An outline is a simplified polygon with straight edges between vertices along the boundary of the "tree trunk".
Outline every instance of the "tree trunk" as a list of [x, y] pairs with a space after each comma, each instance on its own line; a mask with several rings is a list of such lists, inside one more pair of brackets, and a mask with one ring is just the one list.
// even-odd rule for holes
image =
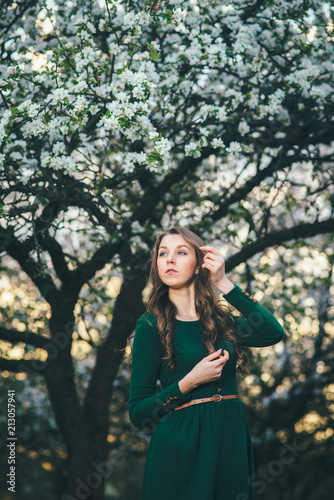
[[71, 355], [72, 335], [74, 323], [73, 312], [68, 300], [63, 300], [59, 307], [53, 309], [49, 325], [52, 339], [48, 350], [49, 356], [46, 362], [44, 375], [51, 403], [57, 423], [66, 443], [68, 453], [67, 468], [68, 473], [62, 492], [61, 500], [83, 499], [96, 500], [102, 500], [104, 496], [105, 473], [107, 454], [108, 415], [103, 415], [104, 426], [100, 426], [98, 434], [90, 425], [82, 403], [79, 399], [75, 383], [75, 372]]
[[68, 472], [65, 485], [61, 493], [61, 500], [104, 500], [105, 480], [112, 471], [112, 467], [108, 462], [108, 458], [107, 435], [100, 432], [96, 440], [92, 440], [88, 433], [81, 439], [73, 440], [73, 444], [69, 450], [69, 457], [67, 465]]
[[[134, 328], [136, 319], [145, 311], [140, 296], [146, 282], [142, 271], [132, 273], [131, 278], [125, 279], [115, 305], [112, 324], [105, 342], [97, 350], [97, 360], [86, 393], [84, 401], [79, 400], [75, 380], [75, 371], [71, 354], [72, 338], [74, 323], [73, 313], [75, 302], [69, 291], [63, 290], [58, 305], [52, 308], [52, 315], [49, 325], [51, 336], [49, 354], [44, 373], [51, 403], [57, 423], [66, 443], [68, 453], [66, 481], [61, 493], [61, 500], [103, 500], [106, 479], [114, 467], [120, 464], [108, 462], [109, 407], [112, 395], [113, 384], [123, 359], [127, 336]], [[133, 314], [126, 314], [130, 307]]]

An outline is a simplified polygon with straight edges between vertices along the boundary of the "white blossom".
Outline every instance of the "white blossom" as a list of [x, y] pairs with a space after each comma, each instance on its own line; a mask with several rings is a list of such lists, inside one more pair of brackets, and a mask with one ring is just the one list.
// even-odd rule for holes
[[56, 155], [63, 154], [66, 152], [65, 144], [62, 142], [58, 142], [54, 144], [52, 149], [54, 154]]
[[160, 44], [158, 42], [154, 41], [152, 41], [151, 46], [152, 44], [152, 48], [158, 52], [160, 51]]
[[190, 142], [189, 144], [185, 145], [185, 156], [189, 156], [200, 157], [201, 154], [199, 150], [198, 149], [198, 144], [197, 144], [194, 142]]
[[106, 190], [102, 192], [101, 196], [103, 197], [101, 198], [108, 199], [113, 198], [114, 196], [113, 192], [110, 190], [106, 189]]
[[124, 27], [133, 27], [136, 22], [137, 18], [135, 13], [134, 12], [130, 12], [126, 14], [125, 13], [123, 21]]
[[21, 153], [19, 151], [15, 151], [10, 153], [10, 158], [14, 160], [21, 160], [23, 158]]
[[143, 164], [147, 162], [147, 155], [144, 153], [128, 153], [125, 157], [123, 165], [123, 169], [128, 173], [134, 172], [133, 171], [135, 167], [135, 163]]
[[116, 55], [120, 53], [122, 49], [121, 48], [120, 46], [115, 43], [111, 43], [109, 46], [109, 50], [112, 55]]
[[250, 127], [249, 126], [245, 120], [241, 120], [238, 127], [238, 130], [242, 136], [246, 134], [250, 131]]
[[250, 98], [247, 99], [247, 105], [252, 109], [256, 108], [257, 107], [259, 103], [259, 99], [258, 90], [256, 89], [252, 89], [250, 93]]
[[40, 116], [35, 119], [29, 122], [26, 122], [22, 127], [23, 136], [26, 138], [37, 136], [48, 131], [49, 130], [49, 126], [44, 122]]
[[214, 138], [211, 143], [212, 147], [215, 148], [224, 148], [225, 146], [225, 145], [222, 139], [220, 138]]
[[183, 17], [183, 13], [181, 9], [179, 8], [175, 9], [173, 9], [172, 22], [176, 25], [177, 25], [182, 21]]
[[242, 149], [240, 143], [236, 141], [232, 141], [228, 147], [227, 146], [226, 151], [232, 154], [236, 154], [241, 152]]
[[208, 128], [200, 127], [199, 126], [199, 130], [200, 134], [204, 136], [204, 137], [208, 137], [210, 133], [210, 130]]
[[45, 102], [55, 105], [58, 103], [64, 103], [65, 99], [70, 97], [69, 91], [63, 87], [62, 88], [58, 88], [54, 89], [47, 97]]
[[117, 119], [114, 115], [112, 115], [108, 117], [105, 114], [100, 121], [100, 123], [105, 129], [106, 130], [115, 130], [119, 129], [119, 123]]
[[[105, 164], [118, 165], [120, 153], [107, 141], [121, 141], [126, 151], [136, 141], [148, 159], [142, 164], [158, 174], [164, 169], [171, 168], [173, 147], [182, 156], [178, 146], [184, 143], [184, 156], [200, 157], [202, 148], [208, 145], [232, 155], [251, 150], [252, 146], [231, 141], [230, 132], [242, 137], [248, 134], [255, 138], [261, 133], [261, 124], [276, 115], [288, 125], [290, 117], [284, 106], [287, 96], [296, 95], [302, 97], [296, 109], [305, 107], [304, 97], [322, 106], [333, 99], [332, 82], [333, 64], [331, 59], [320, 54], [329, 47], [328, 32], [318, 24], [314, 39], [306, 36], [316, 24], [304, 16], [298, 23], [291, 17], [286, 1], [280, 0], [261, 11], [261, 24], [257, 15], [251, 16], [246, 25], [242, 16], [243, 4], [209, 2], [205, 7], [205, 16], [198, 3], [172, 0], [151, 13], [134, 5], [132, 10], [121, 1], [108, 1], [111, 17], [100, 1], [94, 4], [91, 18], [79, 7], [66, 22], [62, 19], [54, 2], [49, 5], [55, 32], [61, 33], [61, 52], [57, 41], [38, 40], [30, 53], [45, 59], [41, 71], [32, 71], [28, 60], [18, 49], [15, 63], [0, 68], [0, 85], [10, 96], [13, 106], [3, 112], [0, 123], [0, 138], [6, 158], [21, 164], [17, 168], [28, 164], [28, 151], [35, 138], [43, 138], [43, 165], [71, 169], [84, 167], [86, 159], [100, 154], [101, 143], [113, 160]], [[77, 161], [75, 168], [69, 161], [65, 146], [73, 134], [79, 134], [92, 115], [98, 120], [96, 134], [80, 139], [73, 155]], [[19, 148], [9, 146], [12, 127], [18, 127], [27, 144]], [[96, 35], [97, 25], [99, 31], [105, 31], [105, 46], [103, 51]], [[128, 171], [139, 162], [130, 155], [125, 162]], [[159, 52], [159, 62], [152, 58], [152, 52]], [[27, 20], [27, 41], [30, 23], [36, 20]], [[158, 29], [152, 31], [153, 17]], [[290, 71], [279, 71], [287, 64]], [[219, 17], [219, 23], [207, 22]], [[303, 44], [307, 44], [308, 50], [302, 51]], [[113, 175], [108, 166], [106, 175]], [[28, 178], [30, 173], [20, 173]]]
[[71, 114], [74, 115], [77, 113], [82, 111], [88, 107], [88, 103], [85, 97], [83, 96], [77, 96], [74, 102], [74, 105], [72, 109]]
[[0, 142], [4, 141], [3, 140], [6, 136], [6, 132], [4, 127], [0, 122]]
[[228, 115], [225, 107], [224, 106], [216, 109], [216, 115], [218, 120], [221, 121], [225, 121]]
[[169, 140], [163, 137], [161, 138], [155, 142], [155, 149], [161, 156], [165, 155], [169, 152], [171, 148], [171, 144]]

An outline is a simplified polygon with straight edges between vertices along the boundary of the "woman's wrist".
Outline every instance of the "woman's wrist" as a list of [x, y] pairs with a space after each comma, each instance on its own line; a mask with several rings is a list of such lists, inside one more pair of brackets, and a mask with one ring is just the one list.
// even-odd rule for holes
[[182, 394], [185, 395], [189, 392], [193, 390], [197, 385], [192, 379], [192, 378], [189, 372], [185, 377], [184, 377], [178, 382], [179, 388]]
[[225, 278], [223, 280], [216, 284], [214, 285], [224, 294], [226, 294], [232, 290], [233, 290], [234, 286], [234, 285], [229, 279]]

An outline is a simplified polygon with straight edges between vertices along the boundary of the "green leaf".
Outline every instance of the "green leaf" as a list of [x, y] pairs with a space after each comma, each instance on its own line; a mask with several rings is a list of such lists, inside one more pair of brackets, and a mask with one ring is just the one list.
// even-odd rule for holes
[[150, 54], [151, 59], [155, 61], [159, 61], [159, 54], [155, 51], [151, 51]]

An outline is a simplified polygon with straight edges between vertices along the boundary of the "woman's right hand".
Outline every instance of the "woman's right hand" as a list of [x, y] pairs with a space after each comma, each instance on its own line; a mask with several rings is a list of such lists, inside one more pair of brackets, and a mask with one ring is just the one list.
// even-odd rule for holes
[[223, 350], [223, 355], [221, 355], [222, 349], [220, 349], [203, 358], [200, 362], [196, 364], [194, 368], [189, 372], [189, 375], [195, 384], [197, 385], [217, 380], [220, 378], [223, 368], [229, 359], [229, 354], [227, 350]]

